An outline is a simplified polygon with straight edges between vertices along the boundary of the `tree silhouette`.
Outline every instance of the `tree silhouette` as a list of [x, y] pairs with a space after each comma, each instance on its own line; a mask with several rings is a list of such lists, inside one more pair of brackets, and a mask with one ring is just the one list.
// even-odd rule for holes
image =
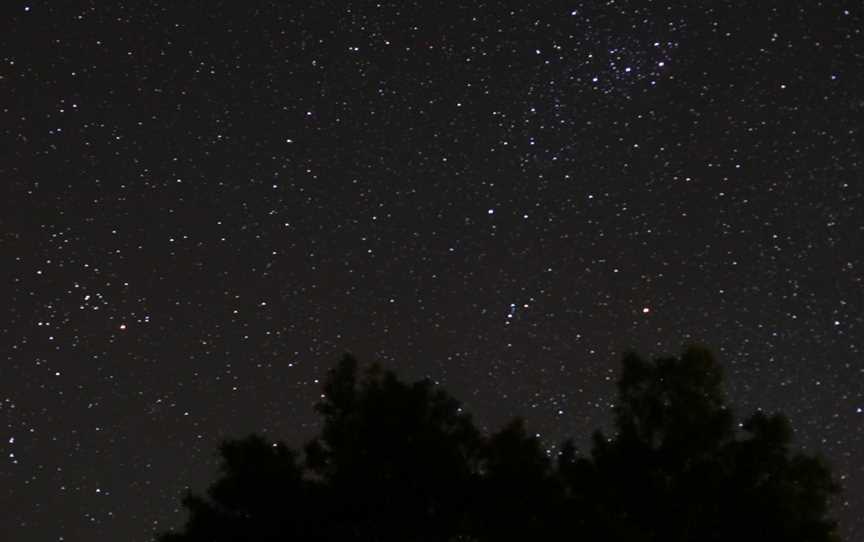
[[280, 444], [270, 444], [261, 437], [253, 435], [241, 440], [224, 442], [220, 449], [222, 460], [221, 477], [209, 488], [207, 498], [189, 494], [184, 499], [183, 504], [190, 511], [184, 534], [164, 534], [159, 538], [164, 542], [197, 541], [210, 540], [214, 541], [273, 540], [295, 539], [307, 530], [316, 514], [320, 516], [321, 508], [317, 506], [312, 482], [303, 479], [303, 471], [297, 460], [297, 453]]
[[563, 443], [555, 461], [519, 418], [492, 435], [482, 435], [456, 400], [427, 380], [408, 384], [375, 365], [361, 372], [355, 359], [347, 355], [327, 376], [322, 400], [316, 408], [323, 418], [322, 431], [300, 453], [256, 436], [223, 443], [221, 475], [204, 496], [188, 494], [183, 502], [190, 515], [182, 532], [160, 534], [160, 542], [285, 541], [521, 541], [565, 536], [577, 540], [605, 540], [658, 542], [739, 540], [820, 542], [837, 540], [835, 523], [828, 518], [830, 498], [839, 491], [822, 459], [793, 451], [791, 426], [784, 416], [755, 413], [737, 427], [722, 391], [722, 372], [708, 350], [692, 347], [679, 358], [661, 358], [649, 363], [633, 353], [625, 356], [618, 386], [614, 435], [595, 432], [590, 455], [580, 455], [571, 440]]
[[560, 502], [562, 496], [553, 472], [551, 463], [538, 438], [528, 434], [523, 420], [515, 419], [487, 440], [483, 452], [482, 479], [476, 500], [474, 513], [479, 529], [474, 532], [477, 538], [485, 540], [525, 540], [542, 539], [554, 534], [558, 527], [549, 512]]
[[669, 541], [682, 540], [832, 540], [837, 526], [827, 518], [829, 498], [839, 490], [822, 460], [790, 451], [791, 427], [783, 415], [766, 416], [757, 412], [741, 425], [744, 434], [736, 433], [733, 415], [726, 405], [722, 389], [722, 372], [708, 350], [692, 346], [679, 358], [662, 358], [650, 363], [633, 354], [626, 355], [618, 384], [619, 400], [615, 410], [616, 436], [609, 438], [599, 432], [595, 434], [588, 483], [569, 477], [573, 491], [588, 490], [582, 498], [595, 500], [594, 529], [624, 540]]
[[482, 443], [480, 434], [456, 400], [427, 380], [409, 384], [403, 383], [392, 373], [373, 365], [366, 373], [363, 382], [357, 383], [357, 363], [352, 357], [345, 357], [333, 372], [324, 387], [324, 399], [316, 409], [325, 417], [321, 435], [306, 446], [307, 463], [310, 470], [329, 490], [326, 497], [329, 510], [339, 511], [330, 521], [335, 535], [370, 540], [445, 540], [450, 533], [467, 532], [468, 510], [479, 463]]

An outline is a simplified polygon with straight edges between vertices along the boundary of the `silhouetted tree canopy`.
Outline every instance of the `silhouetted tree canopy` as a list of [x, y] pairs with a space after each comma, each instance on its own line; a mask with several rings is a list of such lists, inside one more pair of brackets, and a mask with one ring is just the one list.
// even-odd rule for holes
[[724, 400], [721, 369], [707, 350], [691, 347], [679, 358], [663, 358], [648, 362], [633, 353], [625, 356], [618, 386], [614, 436], [595, 432], [590, 455], [579, 455], [572, 441], [563, 442], [556, 457], [551, 457], [518, 418], [496, 433], [484, 436], [454, 398], [427, 380], [408, 384], [375, 365], [361, 373], [354, 358], [347, 356], [330, 372], [317, 411], [324, 417], [321, 433], [307, 444], [303, 454], [257, 436], [225, 442], [221, 449], [221, 475], [204, 496], [188, 494], [183, 502], [190, 517], [181, 532], [161, 534], [160, 542], [319, 541], [503, 541], [553, 539], [664, 542], [701, 541], [819, 542], [838, 540], [836, 526], [829, 516], [830, 499], [839, 491], [822, 459], [792, 450], [792, 429], [785, 416], [757, 412], [738, 425]]

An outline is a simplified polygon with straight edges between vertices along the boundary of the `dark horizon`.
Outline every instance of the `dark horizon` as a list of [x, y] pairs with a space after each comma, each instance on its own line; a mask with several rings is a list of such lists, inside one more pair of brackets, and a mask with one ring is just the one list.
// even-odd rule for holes
[[738, 540], [744, 542], [837, 542], [840, 533], [829, 502], [840, 489], [827, 464], [819, 456], [800, 452], [794, 445], [790, 420], [783, 414], [757, 411], [736, 419], [724, 395], [722, 369], [709, 349], [693, 345], [678, 355], [648, 360], [633, 352], [624, 356], [616, 386], [613, 432], [595, 431], [589, 447], [581, 452], [570, 439], [549, 451], [522, 418], [515, 418], [488, 435], [481, 431], [458, 399], [428, 379], [410, 383], [378, 364], [362, 366], [348, 354], [328, 372], [316, 410], [322, 419], [320, 432], [300, 449], [257, 435], [224, 441], [219, 448], [220, 470], [205, 491], [190, 493], [182, 499], [189, 516], [182, 527], [161, 533], [157, 542], [236, 542], [240, 540], [290, 540], [294, 542], [344, 540], [455, 542], [521, 542], [525, 540], [607, 540], [639, 542], [675, 540]]
[[508, 7], [467, 2], [312, 3], [170, 2], [13, 2], [0, 6], [0, 237], [5, 315], [0, 321], [0, 507], [0, 531], [19, 541], [118, 539], [140, 542], [184, 519], [177, 500], [187, 484], [199, 490], [214, 474], [218, 441], [254, 432], [298, 446], [318, 429], [314, 408], [326, 370], [346, 351], [393, 368], [409, 379], [428, 377], [443, 384], [490, 431], [518, 413], [550, 445], [610, 426], [618, 361], [631, 348], [649, 357], [678, 353], [684, 344], [707, 344], [724, 368], [730, 403], [743, 411], [786, 412], [798, 446], [826, 457], [845, 492], [836, 507], [844, 542], [864, 541], [864, 146], [861, 142], [864, 41], [864, 7], [859, 3], [674, 1], [648, 7], [632, 1], [521, 2]]

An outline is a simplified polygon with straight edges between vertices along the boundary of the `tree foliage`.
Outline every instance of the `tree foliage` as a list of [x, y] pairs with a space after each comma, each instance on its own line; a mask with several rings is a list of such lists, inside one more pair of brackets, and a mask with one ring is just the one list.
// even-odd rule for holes
[[492, 435], [483, 435], [454, 398], [428, 381], [408, 383], [375, 365], [361, 373], [354, 358], [347, 356], [330, 372], [318, 410], [323, 418], [322, 431], [300, 452], [255, 436], [223, 443], [221, 474], [204, 496], [189, 494], [183, 501], [190, 517], [181, 532], [160, 534], [160, 542], [319, 541], [520, 541], [566, 536], [576, 539], [656, 542], [741, 540], [820, 542], [837, 540], [835, 523], [829, 517], [829, 502], [839, 489], [822, 459], [793, 450], [791, 425], [783, 415], [757, 412], [738, 425], [724, 399], [721, 369], [707, 350], [693, 347], [678, 358], [662, 358], [649, 362], [632, 353], [624, 357], [618, 388], [614, 435], [595, 432], [590, 454], [580, 455], [571, 441], [564, 442], [553, 458], [519, 418]]

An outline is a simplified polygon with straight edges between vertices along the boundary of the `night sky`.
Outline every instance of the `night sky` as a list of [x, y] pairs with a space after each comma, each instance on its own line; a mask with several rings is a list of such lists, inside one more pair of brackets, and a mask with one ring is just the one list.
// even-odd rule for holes
[[415, 1], [371, 2], [4, 0], [0, 11], [0, 508], [2, 538], [20, 541], [149, 540], [153, 532], [182, 524], [181, 493], [213, 479], [217, 442], [256, 431], [297, 446], [316, 431], [315, 403], [325, 374], [346, 350], [394, 368], [408, 380], [427, 376], [444, 385], [489, 430], [520, 413], [551, 447], [568, 435], [584, 445], [591, 429], [609, 426], [621, 353], [675, 354], [692, 341], [710, 346], [723, 366], [735, 413], [781, 410], [792, 419], [797, 444], [826, 456], [846, 491], [835, 505], [847, 542], [864, 541], [864, 5], [842, 1], [498, 2]]

